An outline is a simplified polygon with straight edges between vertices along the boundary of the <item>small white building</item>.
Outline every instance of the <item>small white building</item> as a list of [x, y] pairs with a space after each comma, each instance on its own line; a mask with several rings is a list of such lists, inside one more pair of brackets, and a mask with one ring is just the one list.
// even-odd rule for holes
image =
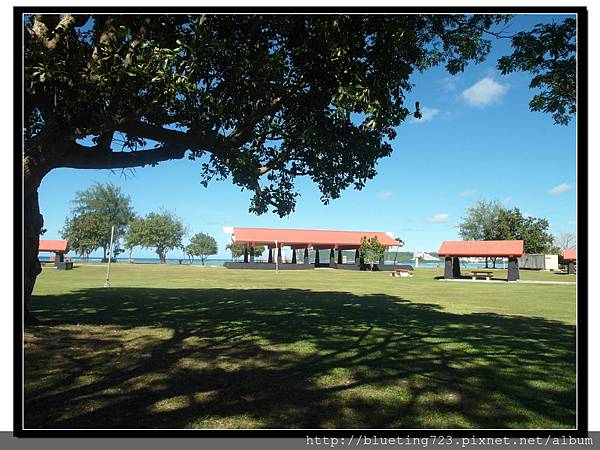
[[558, 255], [534, 254], [526, 254], [518, 259], [519, 268], [527, 269], [548, 270], [550, 271], [559, 270]]

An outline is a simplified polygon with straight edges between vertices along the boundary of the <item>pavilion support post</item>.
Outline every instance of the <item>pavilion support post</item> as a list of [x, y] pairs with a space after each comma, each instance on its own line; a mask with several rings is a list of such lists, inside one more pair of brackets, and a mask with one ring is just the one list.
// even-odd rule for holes
[[251, 248], [250, 246], [250, 250], [249, 259], [250, 263], [254, 263], [255, 259], [255, 249], [253, 245]]
[[378, 267], [379, 270], [383, 270], [383, 268], [385, 264], [385, 257], [384, 255], [380, 257]]
[[355, 252], [355, 265], [360, 265], [360, 254], [359, 249], [356, 249]]
[[447, 279], [452, 279], [454, 278], [453, 273], [453, 266], [452, 257], [448, 256], [445, 257], [444, 278]]
[[271, 264], [273, 263], [273, 249], [268, 248], [268, 263]]
[[508, 260], [508, 281], [515, 281], [519, 280], [519, 274], [518, 263], [517, 259], [513, 257], [509, 257]]
[[330, 250], [329, 264], [333, 266], [335, 263], [335, 252], [333, 248], [331, 249]]
[[307, 248], [305, 248], [304, 253], [304, 264], [307, 265], [309, 264], [309, 249]]
[[244, 263], [248, 263], [249, 262], [248, 257], [249, 257], [248, 248], [246, 245], [244, 248]]
[[452, 262], [453, 278], [459, 279], [460, 277], [461, 279], [460, 265], [460, 261], [458, 257], [454, 257]]
[[296, 250], [295, 247], [292, 251], [292, 258], [291, 262], [292, 264], [296, 264], [297, 262]]
[[315, 267], [318, 267], [320, 263], [319, 250], [320, 249], [315, 249], [315, 261], [314, 263]]
[[568, 264], [567, 273], [570, 274], [575, 274], [575, 265], [573, 261], [569, 261]]
[[341, 249], [338, 249], [338, 253], [337, 264], [343, 264], [343, 260], [342, 251]]
[[278, 247], [277, 252], [277, 260], [278, 264], [282, 264], [282, 251], [281, 247]]

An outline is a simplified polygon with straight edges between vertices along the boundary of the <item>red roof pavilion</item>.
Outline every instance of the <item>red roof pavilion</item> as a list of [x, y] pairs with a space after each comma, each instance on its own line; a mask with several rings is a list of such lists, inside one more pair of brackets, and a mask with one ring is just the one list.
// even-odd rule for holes
[[332, 230], [312, 230], [290, 229], [258, 228], [247, 228], [233, 227], [233, 234], [232, 238], [234, 243], [242, 243], [250, 246], [261, 245], [265, 245], [271, 248], [275, 247], [275, 240], [279, 247], [288, 246], [298, 249], [311, 247], [317, 249], [336, 249], [340, 250], [349, 249], [356, 249], [360, 247], [361, 239], [364, 235], [369, 238], [376, 236], [381, 244], [387, 247], [398, 246], [403, 245], [387, 234], [383, 232], [340, 231]]
[[524, 240], [490, 240], [488, 241], [444, 241], [438, 251], [439, 256], [464, 257], [507, 257], [512, 258], [521, 257], [524, 253]]
[[562, 255], [563, 253], [563, 259], [567, 261], [576, 261], [576, 250], [563, 250]]
[[38, 251], [41, 252], [67, 253], [69, 249], [68, 242], [67, 240], [39, 240], [39, 247]]

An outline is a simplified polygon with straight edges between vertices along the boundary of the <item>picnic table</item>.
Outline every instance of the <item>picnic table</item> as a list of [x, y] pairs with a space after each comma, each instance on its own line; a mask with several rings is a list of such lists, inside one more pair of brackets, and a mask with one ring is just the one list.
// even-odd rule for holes
[[411, 271], [413, 270], [412, 266], [406, 265], [404, 266], [400, 266], [390, 273], [391, 276], [402, 277], [412, 277], [412, 275]]
[[474, 269], [472, 270], [471, 271], [471, 276], [473, 280], [477, 279], [478, 278], [485, 278], [488, 282], [493, 275], [493, 271], [489, 270], [486, 270]]

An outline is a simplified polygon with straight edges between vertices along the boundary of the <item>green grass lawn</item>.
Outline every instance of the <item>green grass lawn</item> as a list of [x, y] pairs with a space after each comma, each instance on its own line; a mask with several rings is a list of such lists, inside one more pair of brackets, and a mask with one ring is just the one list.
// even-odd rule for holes
[[[38, 279], [31, 310], [46, 323], [25, 332], [25, 427], [30, 428], [259, 428], [575, 428], [575, 285], [442, 282], [435, 279], [443, 269], [417, 269], [414, 278], [395, 278], [386, 273], [323, 270], [273, 272], [173, 265], [130, 265], [121, 263], [112, 265], [111, 288], [103, 288], [105, 265], [81, 265], [70, 272], [45, 269]], [[573, 276], [521, 271], [522, 279], [574, 281]]]

